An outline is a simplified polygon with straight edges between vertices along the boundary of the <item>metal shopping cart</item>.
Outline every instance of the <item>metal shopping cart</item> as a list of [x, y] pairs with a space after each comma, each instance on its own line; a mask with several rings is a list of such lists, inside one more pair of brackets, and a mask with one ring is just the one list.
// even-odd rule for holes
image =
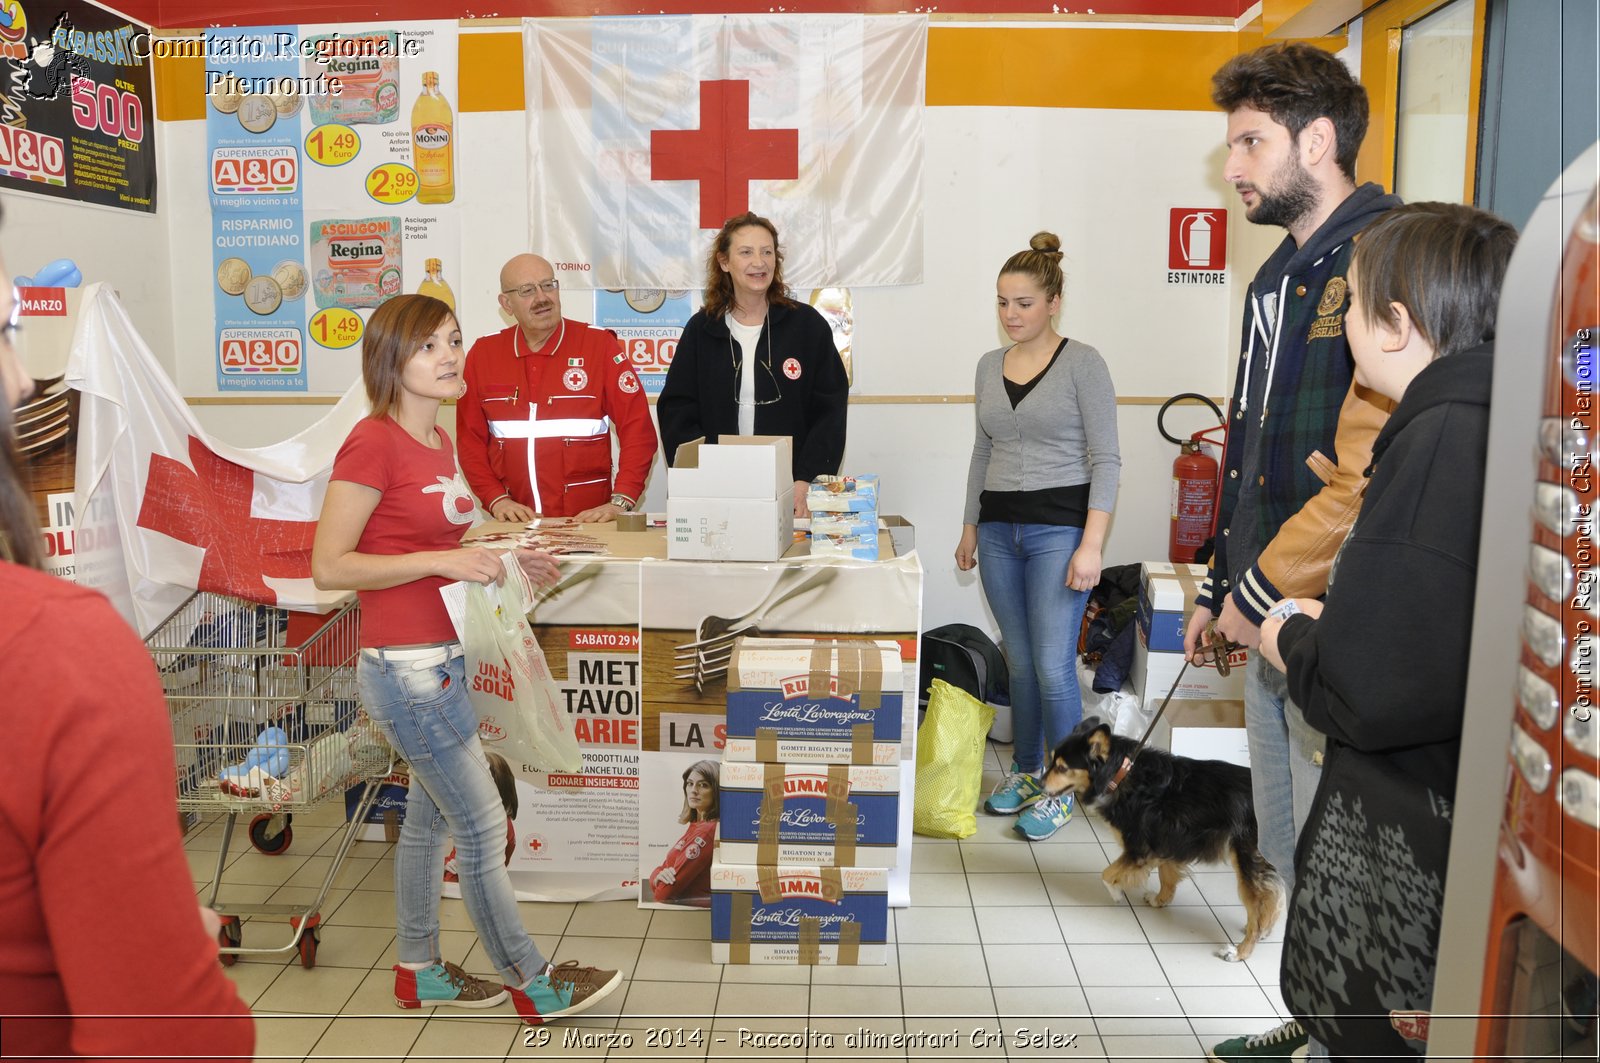
[[[207, 592], [196, 592], [145, 640], [161, 675], [171, 717], [177, 764], [177, 796], [180, 811], [226, 813], [222, 840], [207, 902], [224, 920], [219, 939], [221, 962], [230, 966], [240, 953], [280, 953], [298, 949], [303, 967], [315, 967], [321, 907], [394, 761], [391, 751], [358, 703], [355, 672], [359, 653], [359, 605], [353, 600], [327, 615], [299, 613]], [[292, 817], [361, 783], [364, 789], [314, 902], [305, 907], [289, 904], [225, 904], [218, 899], [237, 816], [252, 813], [247, 835], [257, 850], [268, 855], [282, 855], [292, 842]], [[243, 916], [287, 916], [293, 932], [287, 944], [274, 947], [243, 947]]]

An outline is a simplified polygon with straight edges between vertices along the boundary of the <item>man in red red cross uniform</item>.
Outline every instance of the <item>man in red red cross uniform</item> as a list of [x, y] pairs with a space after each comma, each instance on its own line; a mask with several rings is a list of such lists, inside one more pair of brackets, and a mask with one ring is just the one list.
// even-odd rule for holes
[[[469, 485], [495, 520], [522, 522], [537, 516], [571, 516], [584, 523], [604, 522], [633, 509], [641, 496], [658, 444], [641, 383], [628, 364], [614, 333], [561, 317], [559, 286], [549, 261], [528, 253], [513, 258], [502, 268], [500, 304], [517, 324], [474, 342], [465, 366], [466, 391], [456, 407], [460, 463]], [[611, 430], [618, 434], [618, 455], [613, 486]]]

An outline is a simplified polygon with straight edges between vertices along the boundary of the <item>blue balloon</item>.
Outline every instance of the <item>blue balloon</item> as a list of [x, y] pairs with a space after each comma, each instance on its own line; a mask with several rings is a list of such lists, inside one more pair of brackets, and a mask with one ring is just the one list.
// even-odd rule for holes
[[38, 271], [33, 278], [34, 285], [44, 287], [77, 287], [82, 281], [82, 273], [74, 261], [65, 257], [51, 262]]
[[30, 287], [34, 286], [34, 279], [30, 276], [20, 275], [13, 278], [14, 285], [17, 287]]

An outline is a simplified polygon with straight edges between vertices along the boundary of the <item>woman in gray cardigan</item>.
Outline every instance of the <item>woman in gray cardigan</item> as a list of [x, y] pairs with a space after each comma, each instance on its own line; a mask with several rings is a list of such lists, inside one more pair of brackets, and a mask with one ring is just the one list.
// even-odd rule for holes
[[968, 479], [963, 532], [956, 553], [958, 569], [971, 570], [982, 553], [981, 579], [987, 601], [1000, 626], [1009, 665], [1015, 748], [1013, 767], [984, 805], [991, 814], [1019, 814], [1014, 829], [1029, 841], [1049, 838], [1070, 820], [1073, 802], [1045, 796], [1038, 780], [1049, 751], [1076, 726], [1082, 712], [1074, 660], [1084, 605], [1100, 577], [1103, 545], [1117, 491], [1120, 470], [1114, 389], [1105, 362], [1093, 347], [1059, 336], [1051, 323], [1060, 309], [1063, 284], [1060, 243], [1054, 234], [1042, 232], [1004, 264], [997, 280], [998, 318], [1013, 344], [984, 354], [977, 367], [975, 389], [977, 428]]

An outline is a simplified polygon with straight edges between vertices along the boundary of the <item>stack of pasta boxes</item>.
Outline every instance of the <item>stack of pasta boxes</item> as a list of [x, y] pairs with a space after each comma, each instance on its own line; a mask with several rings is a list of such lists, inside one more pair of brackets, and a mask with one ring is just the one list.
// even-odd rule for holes
[[842, 476], [822, 475], [812, 481], [807, 492], [807, 504], [811, 513], [809, 536], [810, 553], [814, 556], [849, 557], [872, 561], [879, 560], [878, 495], [878, 477], [874, 475]]
[[728, 673], [727, 731], [721, 775], [719, 844], [712, 870], [712, 960], [719, 963], [756, 964], [862, 965], [887, 963], [888, 871], [896, 864], [899, 827], [903, 684], [898, 644], [863, 639], [741, 638], [736, 642]]

